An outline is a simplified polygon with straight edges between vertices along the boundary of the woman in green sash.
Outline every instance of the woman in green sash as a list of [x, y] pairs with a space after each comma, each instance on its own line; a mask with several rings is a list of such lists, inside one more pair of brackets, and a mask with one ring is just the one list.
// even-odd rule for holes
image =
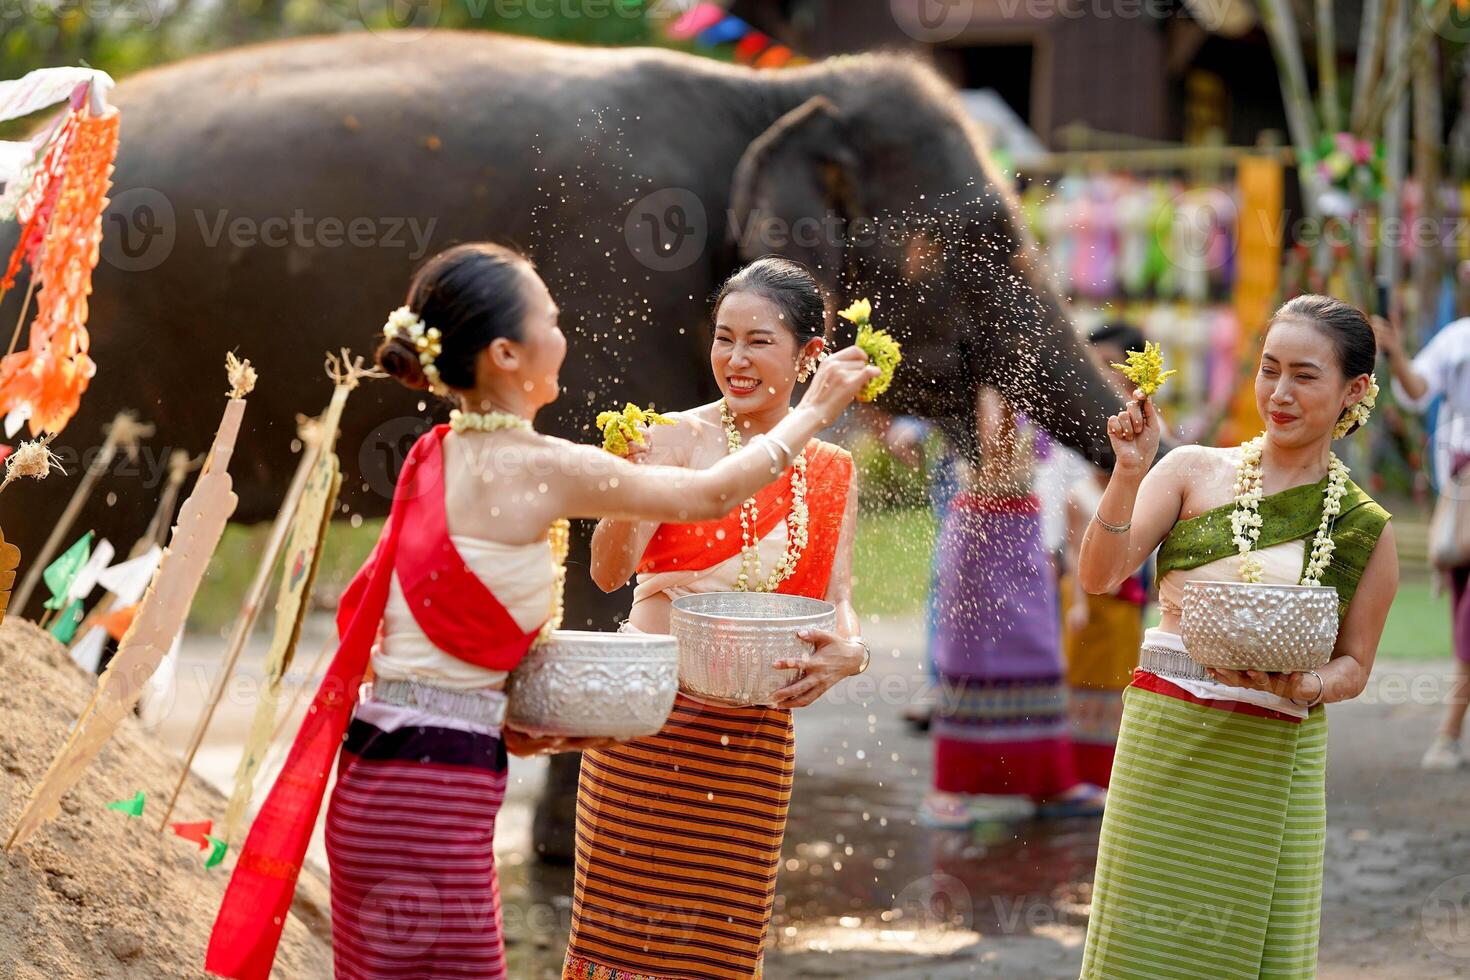
[[[1139, 389], [1125, 411], [1107, 420], [1117, 464], [1082, 543], [1077, 576], [1091, 594], [1109, 593], [1157, 548], [1161, 625], [1147, 632], [1126, 701], [1098, 854], [1083, 978], [1308, 978], [1316, 973], [1325, 826], [1326, 703], [1351, 699], [1364, 689], [1399, 575], [1390, 515], [1349, 479], [1330, 444], [1364, 424], [1376, 394], [1374, 333], [1361, 312], [1328, 296], [1301, 296], [1279, 308], [1267, 329], [1254, 391], [1266, 432], [1237, 448], [1180, 447], [1152, 468], [1161, 429], [1155, 406]], [[1339, 629], [1331, 661], [1318, 670], [1287, 673], [1205, 670], [1188, 657], [1178, 632], [1183, 585], [1192, 580], [1320, 584], [1338, 591]]]

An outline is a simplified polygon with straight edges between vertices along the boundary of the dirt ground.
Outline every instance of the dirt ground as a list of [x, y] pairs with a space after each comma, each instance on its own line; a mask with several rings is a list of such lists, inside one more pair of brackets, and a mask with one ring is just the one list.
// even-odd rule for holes
[[[845, 977], [941, 980], [964, 977], [1075, 978], [1080, 962], [1097, 829], [1095, 820], [980, 827], [970, 833], [936, 832], [916, 826], [913, 811], [929, 780], [930, 741], [907, 731], [898, 716], [905, 705], [926, 696], [916, 622], [904, 620], [865, 625], [877, 656], [864, 687], [848, 681], [798, 716], [798, 774], [766, 975], [771, 979]], [[6, 861], [0, 880], [0, 976], [26, 978], [196, 977], [229, 865], [208, 872], [186, 842], [104, 808], [106, 803], [145, 789], [153, 809], [178, 773], [171, 755], [186, 739], [224, 643], [213, 635], [189, 637], [179, 668], [177, 695], [155, 735], [130, 722], [71, 798], [63, 817]], [[1470, 977], [1470, 773], [1425, 774], [1416, 767], [1446, 687], [1448, 665], [1385, 661], [1363, 699], [1330, 708], [1329, 828], [1320, 975], [1331, 980]], [[7, 827], [87, 698], [87, 680], [29, 625], [0, 626], [0, 765], [5, 773], [0, 811]], [[497, 834], [511, 974], [517, 980], [558, 978], [570, 917], [571, 871], [529, 860], [530, 819], [546, 763], [513, 759], [511, 786]], [[330, 976], [326, 890], [320, 876], [308, 875], [274, 975], [281, 980], [322, 980]], [[218, 783], [230, 778], [254, 704], [259, 648], [251, 648], [198, 760], [195, 771]], [[181, 820], [220, 815], [224, 800], [202, 780], [193, 780], [180, 807]], [[294, 680], [308, 684], [307, 668], [329, 638], [330, 623], [323, 616], [308, 622]]]
[[[22, 980], [91, 980], [201, 977], [208, 933], [228, 879], [227, 866], [207, 870], [199, 848], [172, 833], [157, 833], [159, 817], [181, 769], [173, 753], [130, 718], [63, 804], [62, 814], [27, 843], [0, 857], [0, 977]], [[0, 826], [7, 837], [30, 793], [89, 700], [94, 683], [49, 635], [15, 617], [0, 625]], [[330, 977], [329, 905], [324, 878], [308, 873], [285, 931], [279, 961], [282, 975], [319, 978]], [[221, 816], [225, 800], [202, 779], [191, 778], [182, 793], [175, 820], [192, 821]], [[141, 789], [147, 796], [142, 818], [107, 809], [107, 803], [132, 797]]]

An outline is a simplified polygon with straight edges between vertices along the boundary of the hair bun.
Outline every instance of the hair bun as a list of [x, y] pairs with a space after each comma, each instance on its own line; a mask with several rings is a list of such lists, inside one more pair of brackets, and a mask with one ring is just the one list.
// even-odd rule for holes
[[401, 338], [385, 338], [377, 349], [375, 357], [379, 367], [407, 388], [418, 391], [428, 390], [430, 386], [429, 381], [424, 372], [417, 349], [407, 341]]

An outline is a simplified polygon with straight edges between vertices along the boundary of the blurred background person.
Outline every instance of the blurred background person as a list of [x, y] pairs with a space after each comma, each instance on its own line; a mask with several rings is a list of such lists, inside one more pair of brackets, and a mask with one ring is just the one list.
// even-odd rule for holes
[[[1391, 384], [1397, 401], [1412, 411], [1423, 412], [1437, 401], [1434, 429], [1433, 471], [1439, 496], [1431, 523], [1431, 540], [1439, 529], [1449, 539], [1439, 555], [1432, 539], [1429, 553], [1451, 589], [1451, 629], [1456, 669], [1440, 727], [1422, 759], [1422, 767], [1431, 770], [1454, 770], [1466, 764], [1461, 739], [1470, 690], [1470, 568], [1470, 316], [1452, 321], [1438, 331], [1411, 360], [1406, 354], [1399, 318], [1372, 318], [1379, 348], [1387, 358], [1392, 374]], [[1461, 265], [1461, 280], [1470, 275], [1470, 262]]]

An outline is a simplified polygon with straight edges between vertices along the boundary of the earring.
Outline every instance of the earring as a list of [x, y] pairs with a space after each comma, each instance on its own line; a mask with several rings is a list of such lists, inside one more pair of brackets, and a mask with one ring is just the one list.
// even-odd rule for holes
[[797, 370], [796, 379], [798, 383], [806, 383], [810, 378], [813, 371], [813, 360], [809, 358], [804, 358], [799, 365]]

